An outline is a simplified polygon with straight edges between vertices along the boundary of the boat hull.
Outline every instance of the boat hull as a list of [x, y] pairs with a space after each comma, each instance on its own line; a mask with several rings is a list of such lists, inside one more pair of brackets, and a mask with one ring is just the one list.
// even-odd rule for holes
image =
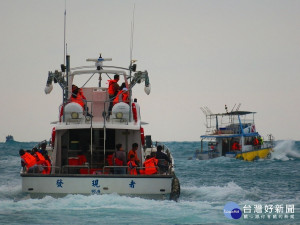
[[172, 190], [172, 184], [173, 176], [165, 175], [141, 176], [120, 175], [116, 176], [109, 176], [97, 175], [93, 176], [71, 175], [59, 175], [23, 174], [22, 177], [22, 191], [25, 192], [35, 194], [106, 194], [117, 193], [121, 195], [151, 196], [155, 196], [158, 198], [164, 199], [170, 195]]
[[[244, 152], [238, 153], [231, 152], [226, 154], [225, 157], [239, 159], [247, 161], [251, 161], [259, 159], [263, 159], [268, 158], [273, 150], [272, 148], [263, 148], [265, 149], [261, 149]], [[195, 157], [196, 159], [203, 160], [213, 159], [214, 158], [221, 157], [221, 155], [219, 154], [213, 154], [210, 152], [199, 152]]]
[[273, 150], [271, 149], [273, 148], [264, 148], [266, 149], [252, 150], [254, 151], [244, 152], [237, 154], [235, 158], [240, 159], [247, 161], [252, 161], [258, 159], [263, 159], [268, 158]]

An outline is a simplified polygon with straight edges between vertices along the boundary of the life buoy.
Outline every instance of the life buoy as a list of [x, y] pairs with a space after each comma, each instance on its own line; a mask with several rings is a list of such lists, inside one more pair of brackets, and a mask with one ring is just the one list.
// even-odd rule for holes
[[64, 106], [62, 104], [60, 107], [59, 120], [59, 122], [62, 122], [62, 118], [64, 110]]
[[137, 111], [135, 103], [132, 103], [132, 107], [133, 117], [134, 121], [137, 122]]
[[51, 138], [51, 143], [52, 147], [54, 147], [56, 132], [55, 126], [54, 128], [53, 126]]
[[144, 132], [144, 128], [142, 127], [140, 128], [141, 136], [141, 141], [143, 147], [145, 144], [145, 139]]

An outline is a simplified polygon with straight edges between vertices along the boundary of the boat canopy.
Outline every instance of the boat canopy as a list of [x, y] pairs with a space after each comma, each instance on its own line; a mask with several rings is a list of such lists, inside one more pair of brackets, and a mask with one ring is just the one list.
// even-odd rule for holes
[[254, 137], [259, 135], [258, 132], [253, 132], [255, 133], [238, 134], [226, 134], [210, 135], [204, 135], [200, 136], [202, 139], [207, 138], [228, 138], [243, 137], [241, 136], [248, 137]]
[[211, 116], [230, 116], [245, 115], [250, 114], [254, 114], [257, 112], [245, 111], [233, 111], [231, 112], [224, 113], [212, 114], [208, 115]]

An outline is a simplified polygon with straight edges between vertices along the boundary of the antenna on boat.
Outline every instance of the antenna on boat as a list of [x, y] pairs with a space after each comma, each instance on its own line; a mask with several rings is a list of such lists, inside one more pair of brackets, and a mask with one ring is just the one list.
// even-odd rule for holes
[[200, 108], [203, 113], [203, 114], [207, 116], [207, 114], [206, 110], [202, 107], [200, 107]]
[[241, 103], [239, 103], [236, 109], [236, 111], [239, 111], [239, 109], [241, 105]]
[[64, 57], [63, 55], [64, 59], [64, 66], [66, 63], [66, 0], [65, 0], [65, 4], [64, 19]]
[[236, 104], [235, 104], [231, 111], [232, 113], [234, 109], [236, 105]]
[[133, 15], [131, 23], [131, 31], [130, 46], [130, 71], [133, 69], [131, 68], [133, 63], [134, 63], [132, 59], [133, 45], [134, 28], [134, 24], [135, 12], [135, 5], [134, 3], [133, 11]]
[[200, 108], [204, 114], [204, 115], [208, 116], [212, 114], [213, 114], [211, 110], [206, 106], [204, 107], [200, 107]]
[[211, 110], [206, 106], [206, 108], [205, 106], [206, 110], [209, 114], [209, 115], [213, 114]]

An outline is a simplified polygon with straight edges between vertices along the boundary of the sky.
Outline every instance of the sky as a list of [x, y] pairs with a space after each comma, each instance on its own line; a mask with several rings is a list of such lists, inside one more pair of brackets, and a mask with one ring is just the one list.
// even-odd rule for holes
[[[138, 70], [148, 70], [152, 90], [149, 96], [143, 92], [144, 85], [135, 86], [134, 94], [141, 107], [142, 120], [150, 124], [144, 127], [146, 135], [152, 134], [152, 140], [165, 141], [200, 141], [200, 135], [205, 134], [205, 117], [199, 107], [207, 107], [214, 113], [225, 112], [224, 104], [230, 109], [241, 102], [240, 110], [256, 111], [256, 128], [263, 136], [272, 133], [276, 140], [300, 140], [300, 89], [300, 0], [212, 0], [208, 1], [196, 0], [135, 0], [67, 0], [66, 39], [68, 53], [71, 57], [71, 67], [90, 65], [86, 58], [97, 58], [100, 52], [105, 57], [114, 59], [108, 65], [128, 67], [130, 59], [130, 41], [133, 10], [135, 4], [134, 22], [133, 59], [137, 60]], [[59, 69], [64, 60], [64, 19], [65, 1], [61, 0], [0, 0], [0, 7], [0, 57], [1, 79], [0, 86], [2, 93], [0, 115], [0, 142], [5, 140], [5, 135], [12, 134], [17, 141], [41, 141], [50, 137], [53, 124], [49, 123], [58, 120], [58, 108], [62, 101], [62, 89], [56, 84], [51, 94], [45, 96], [44, 89], [49, 71]]]

